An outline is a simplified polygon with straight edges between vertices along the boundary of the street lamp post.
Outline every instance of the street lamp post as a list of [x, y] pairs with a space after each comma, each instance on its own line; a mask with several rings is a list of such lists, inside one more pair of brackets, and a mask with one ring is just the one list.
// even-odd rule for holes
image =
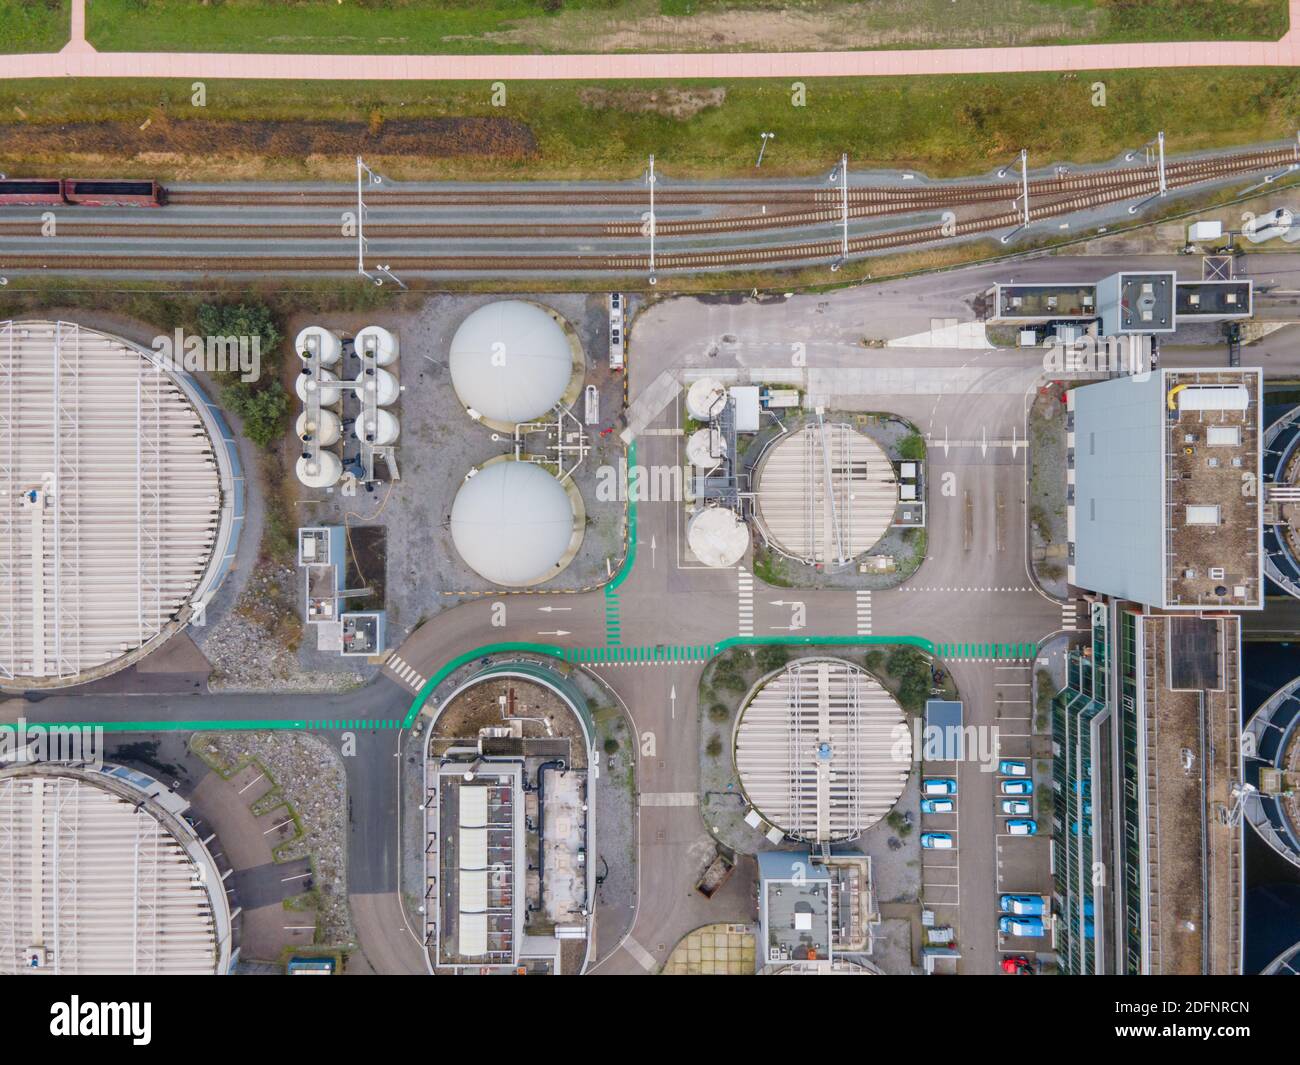
[[[1128, 207], [1128, 214], [1134, 214], [1144, 206], [1157, 199], [1162, 198], [1167, 194], [1167, 184], [1165, 163], [1164, 144], [1165, 135], [1163, 131], [1159, 131], [1156, 138], [1146, 143], [1140, 150], [1145, 151], [1149, 162], [1152, 161], [1152, 146], [1156, 147], [1154, 161], [1156, 167], [1157, 191], [1150, 196]], [[1125, 160], [1129, 161], [1137, 154], [1134, 150], [1125, 154]]]
[[[384, 278], [371, 273], [365, 267], [365, 254], [368, 244], [364, 234], [364, 224], [367, 212], [363, 194], [364, 185], [381, 185], [383, 178], [366, 165], [361, 156], [356, 157], [357, 204], [356, 222], [358, 243], [357, 248], [357, 272], [377, 286], [382, 286], [385, 276], [404, 289], [407, 287], [390, 269], [388, 265], [377, 264], [375, 270]], [[363, 184], [363, 173], [366, 179]]]
[[[1027, 150], [1022, 149], [1019, 156], [1019, 162], [1021, 174], [1021, 195], [1013, 200], [1013, 204], [1020, 202], [1022, 209], [1022, 223], [1000, 239], [1001, 244], [1006, 244], [1016, 233], [1028, 228], [1030, 221], [1029, 192], [1027, 173]], [[999, 178], [1004, 178], [1009, 167], [1003, 167], [996, 173]]]
[[760, 135], [762, 140], [758, 157], [755, 166], [757, 168], [761, 166], [767, 143], [771, 139], [777, 135], [773, 132], [762, 132]]
[[653, 285], [657, 284], [655, 257], [656, 217], [655, 212], [655, 190], [656, 178], [654, 166], [655, 158], [652, 153], [649, 158], [649, 165], [647, 173], [647, 182], [649, 187], [650, 203], [648, 222], [650, 244], [649, 255], [649, 284]]
[[839, 179], [841, 194], [841, 247], [840, 256], [831, 265], [832, 272], [838, 271], [847, 259], [848, 253], [848, 206], [847, 173], [847, 154], [842, 154], [839, 166], [830, 175], [831, 183]]

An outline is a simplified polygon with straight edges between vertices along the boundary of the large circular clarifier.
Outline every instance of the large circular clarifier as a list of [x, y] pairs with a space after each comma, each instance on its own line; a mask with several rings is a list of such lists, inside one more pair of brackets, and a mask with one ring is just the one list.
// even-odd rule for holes
[[519, 587], [541, 583], [560, 572], [571, 556], [574, 539], [581, 539], [581, 529], [575, 529], [575, 514], [564, 486], [544, 468], [528, 462], [510, 460], [486, 465], [460, 487], [452, 507], [450, 526], [455, 547], [466, 564], [483, 578], [502, 586]]
[[696, 514], [688, 526], [688, 544], [691, 551], [700, 562], [711, 567], [723, 568], [735, 565], [743, 558], [750, 545], [750, 534], [745, 522], [732, 511], [723, 507], [709, 507]]

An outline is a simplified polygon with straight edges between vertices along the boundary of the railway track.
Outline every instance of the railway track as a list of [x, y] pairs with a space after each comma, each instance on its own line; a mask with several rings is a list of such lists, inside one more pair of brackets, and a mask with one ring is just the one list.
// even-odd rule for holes
[[[371, 211], [387, 207], [550, 206], [648, 206], [648, 192], [643, 188], [619, 186], [602, 189], [564, 188], [424, 189], [395, 187], [367, 192], [367, 202]], [[839, 207], [842, 192], [833, 186], [759, 186], [752, 188], [677, 188], [658, 186], [656, 205], [705, 207], [757, 205], [794, 206], [832, 204]], [[1013, 198], [1022, 193], [1019, 180], [944, 186], [891, 187], [849, 187], [850, 205], [914, 204], [916, 211]], [[345, 208], [356, 205], [356, 194], [342, 188], [261, 193], [199, 189], [171, 190], [168, 201], [173, 206], [248, 207], [300, 206]], [[1167, 162], [1166, 175], [1199, 174], [1205, 180], [1276, 168], [1297, 161], [1296, 148], [1284, 147]], [[1154, 173], [1151, 165], [1075, 173], [1029, 180], [1030, 195], [1060, 195], [1135, 183]]]
[[[1022, 210], [1010, 204], [1020, 186], [1011, 184], [906, 190], [859, 189], [850, 199], [849, 218], [858, 219], [965, 207], [975, 211], [944, 222], [851, 237], [847, 246], [852, 256], [1011, 229], [1023, 223]], [[340, 255], [203, 255], [201, 266], [191, 267], [184, 256], [69, 253], [0, 255], [0, 269], [177, 273], [245, 273], [354, 272], [357, 260], [350, 251]], [[392, 270], [412, 273], [643, 272], [649, 270], [649, 253], [611, 251], [569, 254], [466, 254], [412, 253], [404, 250], [386, 253], [383, 259]], [[369, 239], [628, 239], [648, 236], [641, 220], [628, 221], [557, 223], [371, 223], [366, 230]], [[295, 224], [121, 223], [68, 219], [60, 221], [62, 235], [86, 238], [180, 240], [250, 238], [278, 242], [343, 238], [337, 226]], [[1158, 193], [1158, 177], [1151, 167], [1133, 167], [1084, 175], [1064, 175], [1031, 184], [1030, 220], [1043, 220]], [[661, 247], [655, 258], [656, 269], [684, 271], [809, 263], [839, 258], [843, 249], [841, 239], [820, 239], [745, 247], [690, 250]], [[699, 219], [660, 219], [655, 228], [658, 237], [720, 234], [839, 224], [842, 209], [839, 204], [811, 209]], [[1167, 164], [1166, 183], [1171, 190], [1294, 164], [1296, 151], [1286, 148]], [[0, 222], [0, 236], [33, 236], [32, 224]], [[544, 202], [565, 190], [535, 190]], [[793, 189], [787, 191], [822, 196], [826, 190]]]

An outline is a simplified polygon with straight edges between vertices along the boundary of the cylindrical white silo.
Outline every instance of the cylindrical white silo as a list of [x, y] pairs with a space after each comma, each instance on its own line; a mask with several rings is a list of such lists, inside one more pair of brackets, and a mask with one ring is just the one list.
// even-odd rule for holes
[[720, 414], [726, 401], [726, 389], [722, 382], [713, 377], [705, 377], [694, 382], [688, 390], [686, 404], [689, 415], [697, 421], [707, 422]]
[[709, 507], [694, 515], [688, 526], [688, 544], [693, 554], [704, 564], [716, 568], [726, 568], [737, 564], [744, 556], [750, 545], [750, 534], [745, 522], [734, 512], [724, 507]]
[[339, 457], [331, 451], [321, 450], [314, 459], [304, 455], [299, 458], [296, 465], [296, 472], [299, 480], [306, 486], [316, 488], [323, 488], [332, 486], [338, 482], [342, 474], [342, 463]]
[[704, 469], [710, 469], [718, 465], [723, 456], [722, 452], [725, 446], [718, 433], [716, 442], [720, 453], [715, 455], [713, 451], [715, 443], [715, 430], [707, 427], [698, 430], [691, 435], [686, 446], [686, 458], [693, 466]]
[[399, 433], [399, 423], [397, 418], [387, 410], [380, 409], [376, 412], [374, 420], [366, 420], [363, 426], [363, 418], [358, 418], [354, 428], [357, 439], [379, 446], [391, 444], [397, 440]]
[[315, 424], [308, 423], [308, 412], [304, 411], [299, 414], [296, 424], [296, 430], [299, 438], [305, 440], [314, 439], [322, 446], [331, 446], [339, 440], [341, 435], [341, 423], [338, 415], [331, 411], [323, 409], [319, 415], [319, 422]]
[[331, 366], [337, 362], [342, 353], [342, 343], [339, 337], [332, 332], [320, 326], [308, 326], [299, 332], [295, 340], [295, 350], [304, 362], [310, 362], [312, 357], [318, 358], [321, 366]]
[[394, 362], [398, 355], [398, 343], [395, 335], [384, 327], [372, 325], [361, 329], [356, 335], [354, 342], [354, 349], [358, 355], [364, 354], [368, 348], [372, 348], [378, 366], [387, 366]]
[[303, 403], [307, 402], [308, 395], [313, 391], [319, 391], [319, 401], [322, 406], [332, 406], [339, 402], [340, 391], [336, 383], [338, 379], [334, 373], [328, 370], [320, 370], [319, 375], [319, 383], [308, 369], [297, 377], [295, 387], [298, 397]]
[[372, 371], [365, 371], [355, 379], [357, 384], [362, 386], [365, 393], [374, 392], [377, 404], [382, 407], [390, 405], [396, 401], [400, 392], [396, 376], [381, 368], [377, 368]]

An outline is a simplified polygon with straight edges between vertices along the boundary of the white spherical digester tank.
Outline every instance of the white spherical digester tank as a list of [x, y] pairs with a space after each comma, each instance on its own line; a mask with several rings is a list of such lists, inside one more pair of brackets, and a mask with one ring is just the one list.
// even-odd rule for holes
[[332, 366], [339, 360], [342, 350], [342, 342], [336, 334], [320, 326], [308, 326], [298, 333], [294, 343], [296, 352], [305, 363], [316, 357], [322, 366]]
[[393, 374], [381, 368], [377, 368], [371, 371], [363, 371], [355, 380], [360, 387], [363, 398], [366, 393], [374, 392], [376, 404], [382, 407], [390, 405], [396, 401], [400, 391], [397, 379]]
[[727, 392], [721, 381], [711, 377], [705, 377], [694, 382], [688, 390], [686, 401], [687, 410], [690, 416], [697, 421], [709, 421], [720, 414], [726, 402]]
[[376, 412], [374, 420], [366, 420], [359, 417], [354, 427], [354, 433], [358, 439], [377, 446], [383, 446], [391, 444], [397, 440], [400, 430], [398, 419], [388, 411], [380, 409]]
[[750, 535], [747, 525], [736, 513], [723, 507], [709, 507], [696, 514], [688, 524], [688, 544], [693, 554], [704, 564], [716, 568], [723, 568], [735, 565], [743, 558], [750, 545]]
[[365, 354], [368, 350], [373, 351], [378, 366], [386, 366], [396, 361], [398, 354], [398, 343], [395, 335], [384, 327], [372, 325], [359, 330], [354, 340], [354, 350], [359, 356]]
[[331, 487], [338, 482], [342, 474], [342, 463], [339, 457], [332, 452], [321, 450], [314, 459], [305, 455], [299, 458], [296, 465], [296, 471], [299, 481], [308, 487], [317, 488]]
[[[710, 469], [718, 465], [725, 455], [725, 444], [720, 435], [710, 428], [706, 427], [698, 430], [691, 435], [687, 442], [686, 451], [688, 462], [697, 468]], [[718, 453], [714, 453], [715, 446]]]
[[338, 442], [341, 435], [341, 423], [337, 414], [328, 410], [320, 410], [319, 421], [310, 424], [308, 412], [304, 411], [299, 414], [296, 423], [296, 430], [300, 439], [305, 440], [314, 439], [322, 446], [328, 447]]
[[311, 392], [319, 391], [319, 401], [322, 406], [332, 406], [338, 403], [340, 396], [340, 390], [337, 386], [338, 377], [330, 370], [320, 370], [318, 381], [310, 370], [305, 370], [296, 378], [295, 389], [300, 401], [306, 403]]

